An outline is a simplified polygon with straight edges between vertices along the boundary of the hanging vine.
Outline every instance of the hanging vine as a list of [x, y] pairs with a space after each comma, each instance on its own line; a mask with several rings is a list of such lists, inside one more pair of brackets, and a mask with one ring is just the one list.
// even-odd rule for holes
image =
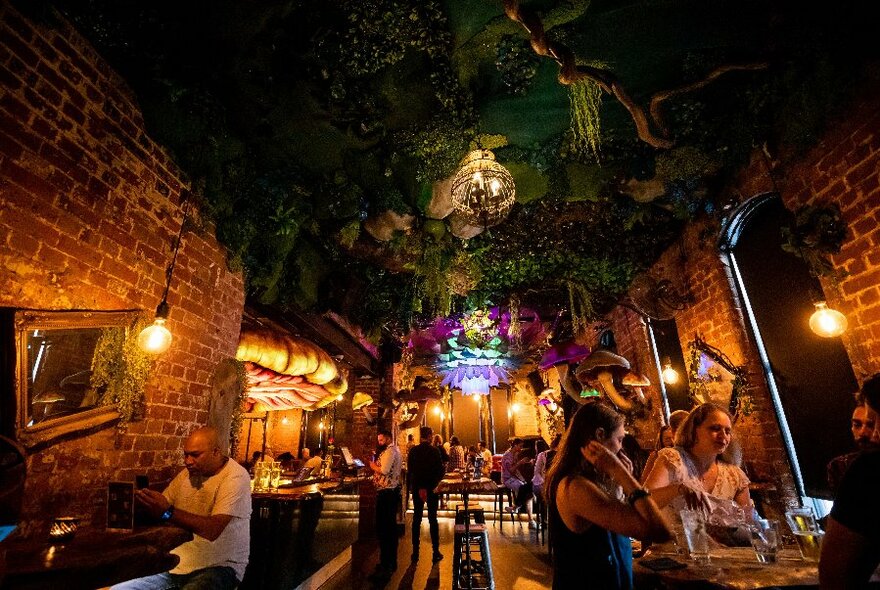
[[137, 340], [140, 331], [150, 323], [146, 318], [140, 317], [126, 330], [118, 328], [104, 329], [97, 343], [92, 361], [90, 383], [93, 388], [101, 392], [100, 405], [115, 405], [120, 416], [119, 427], [123, 431], [129, 422], [136, 421], [143, 418], [145, 388], [152, 371], [152, 358], [138, 347]]
[[573, 147], [576, 152], [590, 155], [598, 162], [599, 157], [601, 137], [600, 117], [599, 113], [602, 97], [602, 88], [590, 78], [581, 78], [569, 85], [569, 96], [571, 108], [571, 129], [573, 136]]

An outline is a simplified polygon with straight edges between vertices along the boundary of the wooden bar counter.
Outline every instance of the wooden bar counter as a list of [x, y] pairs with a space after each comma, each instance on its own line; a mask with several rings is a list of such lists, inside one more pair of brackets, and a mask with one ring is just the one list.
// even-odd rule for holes
[[74, 538], [64, 542], [34, 541], [5, 541], [0, 544], [0, 587], [25, 590], [54, 588], [68, 590], [92, 590], [130, 579], [166, 571], [174, 567], [180, 559], [168, 551], [192, 538], [191, 534], [183, 529], [168, 525], [137, 528], [133, 532], [107, 531], [79, 531]]
[[249, 563], [240, 589], [287, 589], [296, 587], [355, 543], [357, 539], [360, 502], [359, 487], [364, 478], [349, 477], [341, 480], [337, 477], [332, 479], [319, 479], [279, 486], [278, 490], [254, 492], [251, 525], [251, 549]]

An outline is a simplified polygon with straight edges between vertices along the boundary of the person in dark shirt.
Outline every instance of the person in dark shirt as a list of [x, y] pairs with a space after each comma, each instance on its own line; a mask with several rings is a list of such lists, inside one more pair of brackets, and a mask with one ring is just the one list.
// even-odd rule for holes
[[433, 562], [439, 562], [443, 557], [439, 550], [439, 527], [437, 517], [439, 495], [434, 491], [444, 475], [444, 466], [440, 448], [432, 445], [432, 428], [425, 426], [420, 429], [420, 443], [409, 450], [407, 461], [408, 488], [412, 491], [413, 510], [412, 529], [412, 561], [418, 561], [419, 556], [420, 534], [424, 507], [427, 503], [430, 535], [433, 551]]
[[[829, 590], [867, 588], [872, 573], [880, 563], [880, 450], [869, 450], [862, 453], [851, 465], [843, 478], [830, 516], [820, 558], [819, 571], [821, 588]], [[875, 445], [880, 444], [880, 372], [863, 383], [862, 392], [868, 408], [867, 418], [875, 421], [870, 443]]]
[[860, 394], [856, 394], [856, 406], [851, 417], [851, 429], [857, 451], [835, 457], [827, 464], [827, 477], [832, 497], [836, 497], [837, 491], [845, 473], [862, 451], [871, 447], [871, 437], [874, 431], [875, 421], [868, 418], [868, 407]]

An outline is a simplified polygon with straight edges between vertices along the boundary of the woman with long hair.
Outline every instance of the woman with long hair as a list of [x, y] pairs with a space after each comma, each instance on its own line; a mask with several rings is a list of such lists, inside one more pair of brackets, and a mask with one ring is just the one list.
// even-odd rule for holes
[[705, 403], [692, 410], [675, 434], [675, 447], [660, 450], [655, 464], [645, 480], [645, 485], [652, 493], [658, 505], [667, 508], [667, 513], [672, 519], [682, 508], [699, 507], [709, 510], [735, 503], [751, 514], [751, 500], [749, 494], [749, 479], [739, 467], [725, 460], [725, 452], [732, 441], [732, 419], [725, 410], [711, 403]]
[[631, 538], [661, 542], [669, 539], [671, 534], [667, 523], [648, 492], [641, 487], [631, 472], [631, 463], [620, 450], [625, 433], [623, 417], [614, 409], [600, 402], [593, 402], [580, 408], [574, 416], [560, 443], [545, 483], [550, 515], [551, 541], [554, 553], [554, 569], [553, 590], [584, 588], [587, 578], [593, 587], [612, 590], [633, 588]]

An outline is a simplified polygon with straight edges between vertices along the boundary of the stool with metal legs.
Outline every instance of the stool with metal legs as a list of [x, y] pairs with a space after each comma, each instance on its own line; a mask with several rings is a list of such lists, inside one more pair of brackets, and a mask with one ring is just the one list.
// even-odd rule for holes
[[491, 564], [491, 558], [483, 510], [479, 509], [456, 510], [456, 520], [454, 540], [453, 571], [453, 590], [494, 590], [495, 587]]

